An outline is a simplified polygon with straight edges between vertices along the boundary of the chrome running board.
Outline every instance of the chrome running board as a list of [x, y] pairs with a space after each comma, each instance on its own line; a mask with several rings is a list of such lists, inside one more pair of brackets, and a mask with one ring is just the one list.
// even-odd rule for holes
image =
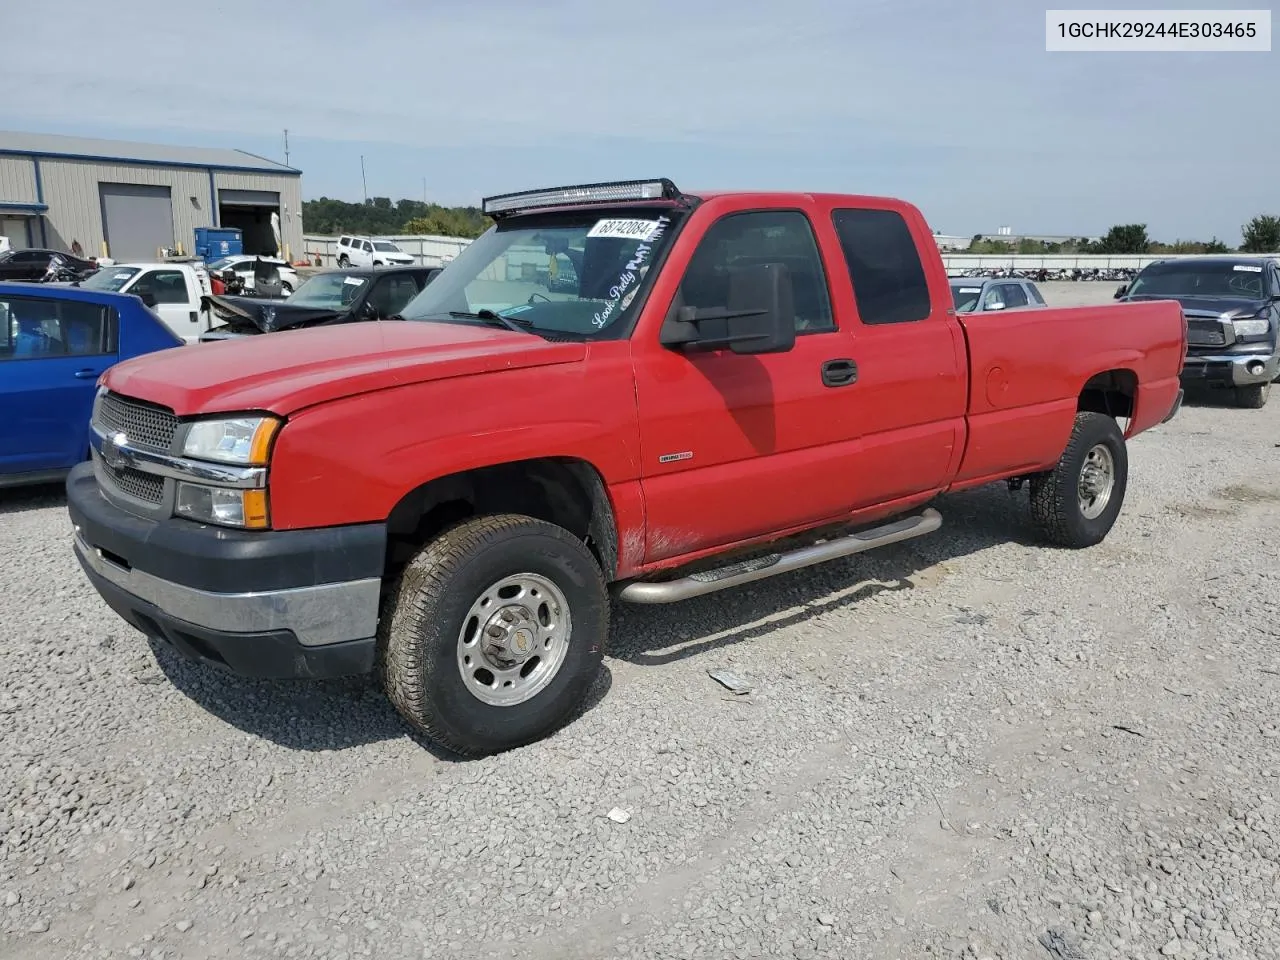
[[942, 524], [941, 515], [932, 508], [926, 508], [921, 514], [899, 519], [883, 525], [782, 553], [777, 553], [751, 559], [669, 581], [631, 581], [617, 591], [618, 598], [627, 602], [647, 604], [669, 603], [715, 592], [935, 532]]

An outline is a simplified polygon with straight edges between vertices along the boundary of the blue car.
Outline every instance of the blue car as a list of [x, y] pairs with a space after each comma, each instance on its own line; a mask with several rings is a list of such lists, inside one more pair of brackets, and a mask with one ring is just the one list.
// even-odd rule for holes
[[98, 378], [111, 364], [159, 350], [186, 345], [136, 296], [52, 284], [0, 283], [0, 487], [59, 481], [74, 465], [89, 458], [88, 427]]

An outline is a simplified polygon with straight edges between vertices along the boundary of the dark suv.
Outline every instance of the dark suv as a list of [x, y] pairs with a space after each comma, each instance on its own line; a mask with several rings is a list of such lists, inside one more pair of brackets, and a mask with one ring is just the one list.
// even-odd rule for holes
[[1142, 269], [1131, 283], [1120, 287], [1115, 298], [1124, 301], [1172, 299], [1181, 303], [1188, 325], [1188, 353], [1181, 376], [1185, 386], [1196, 384], [1232, 390], [1238, 406], [1262, 408], [1268, 400], [1271, 383], [1280, 378], [1280, 263], [1275, 257], [1240, 255], [1176, 257], [1151, 263]]
[[204, 298], [220, 325], [205, 332], [199, 339], [206, 342], [308, 327], [341, 323], [384, 320], [395, 316], [440, 273], [443, 267], [348, 268], [317, 273], [308, 278], [284, 301], [242, 296], [208, 296]]

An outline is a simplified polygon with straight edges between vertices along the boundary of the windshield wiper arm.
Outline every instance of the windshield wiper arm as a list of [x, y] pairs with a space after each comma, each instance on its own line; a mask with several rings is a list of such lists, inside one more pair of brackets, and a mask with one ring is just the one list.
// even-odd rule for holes
[[501, 314], [488, 308], [484, 308], [475, 312], [449, 311], [449, 317], [477, 319], [491, 323], [496, 323], [516, 332], [532, 332], [532, 324], [528, 321], [519, 319]]

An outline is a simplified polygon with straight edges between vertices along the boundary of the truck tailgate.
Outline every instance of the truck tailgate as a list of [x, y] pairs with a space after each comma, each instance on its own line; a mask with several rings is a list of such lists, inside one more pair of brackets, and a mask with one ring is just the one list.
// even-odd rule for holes
[[969, 440], [955, 484], [1008, 473], [1011, 468], [1030, 471], [1050, 468], [1060, 457], [1072, 429], [1081, 391], [1092, 376], [1110, 371], [1126, 371], [1138, 381], [1137, 410], [1127, 432], [1131, 435], [1160, 422], [1176, 398], [1186, 344], [1185, 324], [1180, 305], [1175, 300], [1099, 306], [1032, 309], [958, 316], [967, 344], [970, 371]]

